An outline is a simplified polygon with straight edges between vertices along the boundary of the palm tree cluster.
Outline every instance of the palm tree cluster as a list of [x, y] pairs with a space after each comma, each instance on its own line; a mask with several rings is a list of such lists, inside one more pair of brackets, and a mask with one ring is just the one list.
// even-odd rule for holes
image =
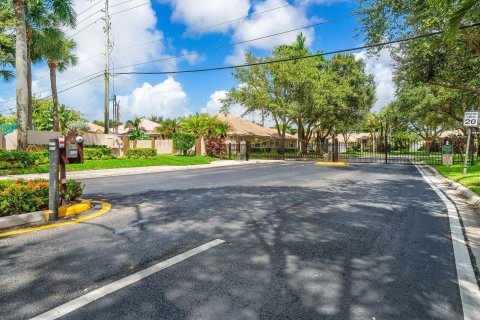
[[[65, 28], [74, 28], [76, 24], [76, 14], [71, 0], [0, 0], [2, 4], [0, 14], [1, 20], [6, 22], [0, 24], [0, 67], [0, 79], [7, 82], [13, 78], [12, 70], [8, 68], [15, 66], [17, 106], [18, 138], [18, 149], [25, 149], [27, 145], [26, 131], [32, 128], [32, 103], [33, 99], [32, 86], [32, 64], [46, 62], [50, 71], [51, 95], [53, 102], [53, 109], [52, 126], [54, 131], [59, 131], [59, 106], [56, 81], [57, 71], [63, 71], [68, 67], [76, 64], [77, 59], [74, 54], [75, 42], [67, 37], [64, 31]], [[8, 30], [15, 30], [15, 37], [9, 38]]]
[[230, 127], [227, 123], [221, 121], [215, 117], [205, 113], [197, 113], [186, 117], [182, 117], [178, 119], [164, 119], [155, 130], [155, 132], [161, 134], [163, 137], [170, 138], [177, 133], [185, 133], [194, 135], [198, 138], [207, 138], [220, 136], [225, 137]]

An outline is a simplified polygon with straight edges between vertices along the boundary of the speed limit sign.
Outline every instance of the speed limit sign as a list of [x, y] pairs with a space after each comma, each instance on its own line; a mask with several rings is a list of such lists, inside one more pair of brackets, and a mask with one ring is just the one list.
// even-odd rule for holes
[[466, 127], [478, 127], [479, 123], [479, 112], [477, 111], [468, 111], [470, 112], [465, 112], [464, 117], [463, 125]]

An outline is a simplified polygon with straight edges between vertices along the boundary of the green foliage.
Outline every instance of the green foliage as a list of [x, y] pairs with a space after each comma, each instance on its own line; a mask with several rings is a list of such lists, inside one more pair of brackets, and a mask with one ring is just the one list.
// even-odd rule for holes
[[[43, 179], [29, 180], [21, 180], [0, 181], [0, 216], [5, 216], [18, 214], [37, 211], [48, 208], [48, 180]], [[77, 200], [81, 195], [83, 191], [82, 185], [78, 182], [71, 180], [67, 181], [67, 191], [66, 198], [69, 202]]]
[[110, 149], [106, 147], [86, 147], [83, 149], [84, 155], [84, 160], [104, 160], [112, 158]]
[[[33, 122], [34, 126], [37, 131], [51, 131], [53, 128], [53, 104], [51, 99], [41, 99], [33, 98]], [[72, 122], [85, 120], [81, 114], [73, 109], [64, 105], [59, 105], [59, 127], [61, 132], [64, 132]]]
[[192, 134], [186, 133], [177, 133], [173, 135], [173, 145], [174, 149], [182, 152], [182, 154], [186, 155], [187, 151], [191, 149], [195, 144], [196, 136]]
[[0, 149], [0, 169], [20, 168], [24, 168], [35, 165], [39, 165], [44, 164], [49, 162], [49, 157], [48, 150], [38, 151], [40, 152], [16, 151], [8, 151]]
[[66, 191], [62, 196], [65, 200], [68, 203], [73, 202], [79, 199], [81, 196], [83, 192], [84, 186], [79, 182], [72, 180], [68, 180], [66, 186]]
[[174, 119], [164, 119], [160, 124], [160, 126], [155, 129], [155, 132], [161, 134], [166, 138], [171, 139], [173, 135], [179, 132], [180, 132], [181, 128], [180, 123], [178, 120]]
[[1, 116], [0, 114], [0, 125], [15, 124], [16, 124], [16, 117], [12, 116]]
[[157, 150], [153, 148], [132, 148], [127, 150], [126, 154], [126, 158], [131, 159], [153, 159], [157, 158]]
[[[350, 127], [363, 119], [374, 103], [374, 84], [372, 75], [366, 75], [365, 64], [362, 60], [356, 60], [353, 55], [335, 55], [332, 59], [326, 60], [322, 57], [303, 59], [281, 63], [257, 65], [250, 67], [236, 69], [234, 75], [240, 85], [229, 92], [223, 102], [222, 112], [227, 112], [231, 105], [240, 104], [246, 107], [246, 113], [260, 112], [273, 118], [280, 137], [284, 138], [287, 130], [292, 124], [296, 125], [300, 139], [305, 142], [310, 140], [315, 132], [319, 138], [325, 137], [331, 133], [334, 127], [345, 123], [345, 128]], [[296, 42], [290, 45], [283, 45], [274, 48], [271, 57], [263, 58], [258, 58], [249, 53], [245, 56], [246, 62], [252, 64], [303, 56], [311, 54], [305, 46], [305, 38], [300, 34]], [[302, 148], [306, 151], [306, 143]]]
[[148, 140], [149, 138], [145, 135], [145, 131], [146, 131], [141, 125], [141, 121], [143, 120], [138, 117], [132, 120], [128, 120], [125, 125], [126, 128], [129, 129], [129, 139], [132, 140]]
[[5, 3], [5, 1], [2, 1], [2, 5], [0, 8], [0, 79], [4, 81], [9, 81], [14, 78], [15, 56], [15, 44], [14, 46], [15, 36], [14, 32], [15, 28], [15, 19], [12, 8], [10, 3]]
[[217, 119], [217, 118], [206, 113], [196, 113], [195, 115], [191, 115], [180, 119], [180, 132], [184, 133], [191, 134], [199, 138], [202, 137], [210, 137], [225, 136], [229, 129], [229, 125], [228, 124]]

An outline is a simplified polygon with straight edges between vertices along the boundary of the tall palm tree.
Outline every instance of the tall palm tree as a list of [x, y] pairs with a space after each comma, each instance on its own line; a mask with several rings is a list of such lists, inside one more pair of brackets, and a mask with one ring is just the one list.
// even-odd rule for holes
[[13, 4], [16, 21], [16, 27], [15, 31], [16, 35], [16, 59], [15, 63], [16, 71], [16, 96], [17, 118], [18, 129], [17, 138], [17, 150], [25, 150], [28, 144], [27, 137], [28, 98], [28, 73], [27, 56], [26, 33], [25, 2], [25, 0], [13, 0]]
[[36, 33], [34, 42], [38, 44], [38, 51], [47, 61], [50, 72], [50, 79], [53, 104], [53, 131], [59, 131], [58, 101], [58, 97], [56, 81], [56, 76], [57, 70], [61, 72], [66, 70], [70, 66], [77, 64], [77, 57], [72, 53], [76, 46], [74, 41], [66, 37], [63, 31], [58, 28], [52, 27], [48, 28], [44, 28], [41, 32]]
[[0, 80], [7, 81], [11, 81], [14, 77], [15, 57], [14, 34], [15, 22], [14, 16], [11, 10], [11, 8], [8, 3], [4, 8], [0, 8]]
[[63, 27], [63, 26], [72, 28], [75, 27], [76, 21], [76, 14], [70, 0], [51, 0], [47, 1], [43, 0], [26, 0], [26, 37], [27, 41], [28, 87], [29, 96], [28, 105], [28, 126], [31, 130], [32, 124], [32, 63], [42, 62], [43, 58], [37, 47], [39, 44], [35, 43], [35, 39], [39, 37], [35, 35], [46, 28]]
[[[16, 96], [17, 118], [18, 127], [17, 142], [17, 149], [23, 150], [28, 146], [27, 134], [28, 112], [28, 102], [29, 98], [28, 85], [28, 66], [27, 47], [26, 0], [13, 0], [13, 7], [16, 20], [16, 26], [15, 30], [16, 38], [16, 49], [15, 53], [16, 57], [15, 61], [16, 73]], [[57, 13], [60, 17], [67, 13], [68, 7], [72, 8], [71, 4], [71, 0], [45, 0], [45, 2], [52, 13]], [[72, 13], [73, 21], [75, 21], [75, 14], [73, 10], [69, 12]]]

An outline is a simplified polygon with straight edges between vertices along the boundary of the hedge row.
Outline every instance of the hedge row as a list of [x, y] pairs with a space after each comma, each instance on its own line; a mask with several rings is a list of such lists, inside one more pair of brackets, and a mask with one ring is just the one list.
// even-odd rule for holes
[[157, 150], [153, 148], [131, 148], [133, 149], [128, 149], [125, 155], [127, 159], [156, 159], [157, 157]]
[[[0, 181], [0, 216], [6, 216], [42, 210], [48, 208], [48, 199], [49, 195], [48, 188], [48, 180], [42, 179], [38, 179], [34, 180], [18, 180]], [[81, 196], [83, 191], [83, 187], [80, 183], [70, 179], [67, 183], [67, 191], [65, 197], [68, 202], [76, 201]]]
[[85, 147], [84, 150], [84, 160], [104, 160], [112, 158], [110, 149], [106, 147]]

